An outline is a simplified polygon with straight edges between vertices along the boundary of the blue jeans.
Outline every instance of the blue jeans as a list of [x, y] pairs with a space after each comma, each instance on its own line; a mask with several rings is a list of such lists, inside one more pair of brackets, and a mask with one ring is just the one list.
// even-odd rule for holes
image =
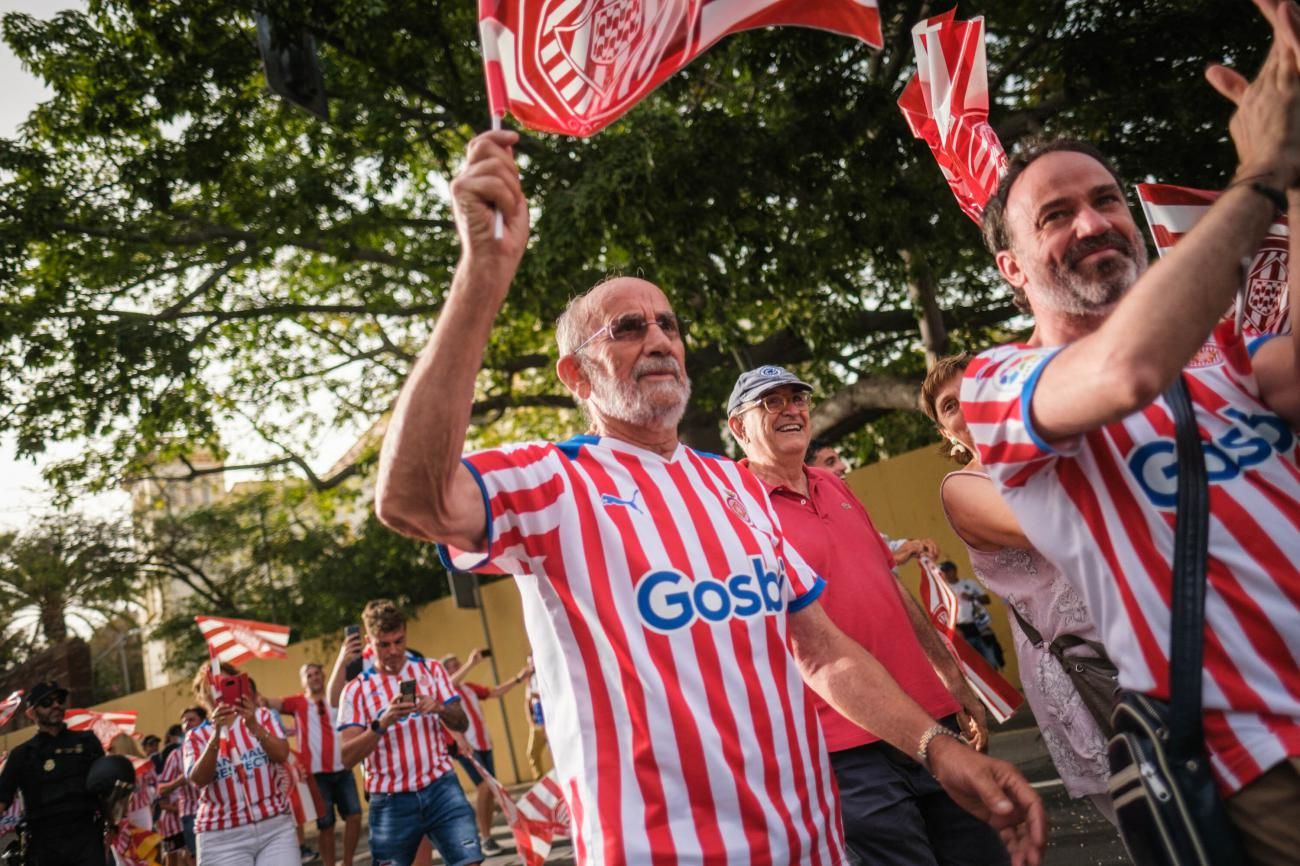
[[482, 861], [475, 815], [464, 795], [454, 772], [447, 772], [419, 791], [392, 794], [374, 793], [370, 795], [369, 831], [373, 866], [410, 866], [422, 837], [427, 835], [437, 848], [448, 866], [462, 866]]

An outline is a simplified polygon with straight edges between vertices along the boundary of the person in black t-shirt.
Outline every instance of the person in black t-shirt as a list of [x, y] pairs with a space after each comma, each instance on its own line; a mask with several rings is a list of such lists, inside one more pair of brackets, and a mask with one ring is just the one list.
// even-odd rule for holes
[[69, 731], [63, 720], [69, 692], [54, 682], [40, 682], [27, 691], [25, 714], [37, 724], [37, 733], [29, 740], [14, 748], [0, 776], [0, 811], [6, 809], [20, 790], [24, 799], [31, 861], [34, 866], [105, 866], [104, 833], [96, 799], [86, 788], [86, 778], [92, 763], [105, 753], [94, 733]]

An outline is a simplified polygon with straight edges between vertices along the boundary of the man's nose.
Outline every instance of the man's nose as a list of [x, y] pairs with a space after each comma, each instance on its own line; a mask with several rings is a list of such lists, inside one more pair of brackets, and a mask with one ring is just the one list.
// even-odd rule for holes
[[1075, 235], [1079, 237], [1090, 237], [1107, 232], [1111, 227], [1109, 219], [1099, 211], [1088, 205], [1083, 205], [1075, 215], [1074, 224]]

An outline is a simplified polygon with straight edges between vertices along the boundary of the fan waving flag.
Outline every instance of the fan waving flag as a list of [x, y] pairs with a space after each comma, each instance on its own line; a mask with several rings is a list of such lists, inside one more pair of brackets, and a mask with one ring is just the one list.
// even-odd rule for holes
[[133, 711], [109, 712], [102, 712], [78, 708], [69, 708], [65, 713], [64, 722], [71, 731], [90, 731], [94, 733], [106, 750], [114, 738], [121, 734], [135, 734], [137, 713]]
[[725, 36], [743, 30], [771, 26], [800, 26], [825, 30], [859, 39], [876, 48], [882, 47], [881, 25], [876, 0], [479, 0], [480, 31], [491, 111], [500, 118], [508, 109], [526, 128], [575, 136], [589, 136], [609, 124], [665, 80]]
[[1023, 702], [1022, 694], [994, 669], [975, 648], [956, 632], [957, 598], [933, 561], [926, 557], [920, 557], [922, 575], [921, 590], [923, 608], [927, 610], [935, 627], [945, 639], [957, 659], [967, 681], [993, 717], [999, 722], [1005, 722]]
[[897, 102], [914, 135], [927, 143], [963, 211], [978, 223], [988, 199], [992, 196], [1008, 164], [1005, 151], [988, 121], [989, 106], [983, 17], [957, 23], [954, 9], [916, 24], [911, 31], [919, 69], [908, 83]]
[[17, 690], [12, 693], [0, 703], [0, 727], [8, 723], [22, 704], [24, 694], [23, 690]]
[[282, 659], [287, 656], [285, 649], [289, 641], [290, 627], [246, 620], [196, 615], [195, 620], [205, 637], [211, 658], [232, 665], [239, 665], [251, 658]]
[[[1247, 341], [1259, 336], [1291, 333], [1288, 284], [1289, 264], [1288, 260], [1289, 228], [1285, 215], [1279, 215], [1271, 226], [1260, 247], [1247, 267], [1243, 305], [1240, 297], [1225, 314], [1224, 319], [1236, 319], [1240, 305], [1241, 329]], [[1176, 242], [1194, 226], [1219, 196], [1219, 192], [1162, 184], [1137, 184], [1138, 195], [1159, 254], [1165, 256]]]

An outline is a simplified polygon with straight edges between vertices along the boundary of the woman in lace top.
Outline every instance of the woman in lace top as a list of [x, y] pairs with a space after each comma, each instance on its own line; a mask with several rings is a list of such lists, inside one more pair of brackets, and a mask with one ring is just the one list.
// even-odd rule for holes
[[962, 374], [970, 358], [963, 355], [941, 359], [928, 375], [922, 389], [922, 408], [938, 426], [947, 443], [945, 449], [964, 469], [946, 475], [941, 487], [941, 499], [949, 524], [966, 545], [976, 578], [1042, 635], [1042, 643], [1035, 646], [1012, 616], [1011, 625], [1024, 693], [1040, 727], [1044, 741], [1070, 796], [1088, 797], [1109, 820], [1115, 821], [1107, 790], [1108, 765], [1105, 739], [1070, 679], [1046, 645], [1062, 634], [1071, 634], [1095, 642], [1101, 639], [1082, 598], [1064, 577], [1026, 539], [1015, 518], [980, 465], [961, 410], [959, 395]]

